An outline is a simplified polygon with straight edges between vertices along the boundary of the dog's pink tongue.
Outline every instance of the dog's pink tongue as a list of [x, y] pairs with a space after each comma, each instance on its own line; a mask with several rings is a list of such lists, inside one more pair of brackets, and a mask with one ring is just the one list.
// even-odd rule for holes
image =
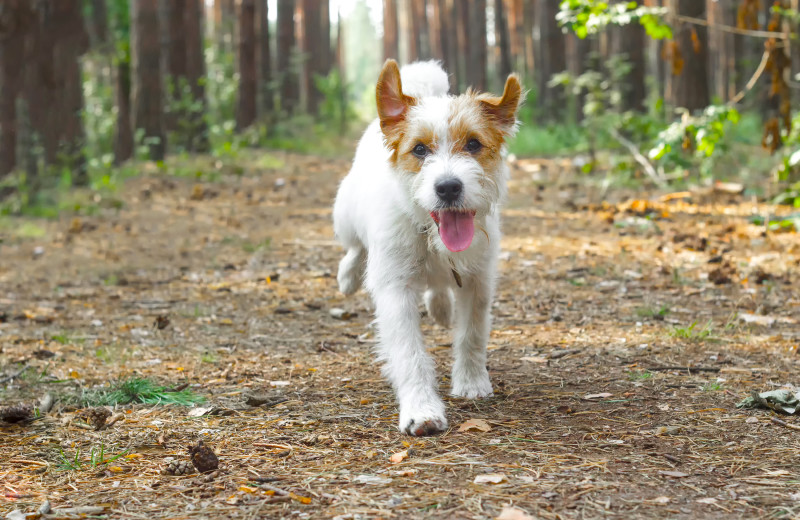
[[449, 211], [440, 211], [438, 215], [439, 219], [439, 233], [442, 240], [445, 245], [450, 251], [457, 252], [466, 250], [470, 245], [473, 239], [474, 233], [474, 213], [469, 212]]

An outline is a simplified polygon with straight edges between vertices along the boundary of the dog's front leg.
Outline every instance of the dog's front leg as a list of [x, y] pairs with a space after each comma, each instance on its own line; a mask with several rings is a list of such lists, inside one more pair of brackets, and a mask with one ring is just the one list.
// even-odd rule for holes
[[464, 277], [462, 288], [455, 289], [455, 298], [456, 306], [453, 349], [454, 359], [452, 374], [452, 395], [472, 399], [492, 395], [492, 387], [486, 365], [486, 351], [491, 324], [490, 305], [493, 289], [491, 280], [481, 279], [475, 276]]
[[396, 282], [374, 288], [373, 295], [375, 302], [380, 341], [378, 347], [380, 359], [384, 362], [383, 372], [395, 389], [400, 408], [399, 427], [402, 432], [417, 436], [434, 434], [447, 428], [444, 405], [437, 391], [437, 379], [433, 360], [427, 352], [420, 326], [420, 314], [418, 308], [417, 292], [411, 287]]

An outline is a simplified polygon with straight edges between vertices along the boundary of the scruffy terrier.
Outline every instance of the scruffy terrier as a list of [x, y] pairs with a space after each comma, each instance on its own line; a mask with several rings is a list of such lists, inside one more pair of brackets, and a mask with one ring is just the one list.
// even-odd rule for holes
[[492, 387], [486, 365], [486, 350], [491, 324], [490, 307], [494, 292], [500, 240], [500, 206], [505, 197], [508, 169], [503, 158], [506, 139], [515, 133], [522, 90], [516, 75], [509, 76], [501, 97], [469, 91], [461, 96], [449, 96], [448, 76], [437, 62], [417, 62], [399, 69], [395, 60], [385, 62], [375, 89], [379, 118], [368, 127], [358, 146], [352, 168], [338, 190], [333, 213], [335, 234], [347, 251], [339, 266], [338, 283], [343, 294], [352, 294], [364, 283], [375, 304], [379, 336], [378, 355], [384, 365], [383, 372], [394, 387], [399, 403], [399, 429], [414, 436], [435, 434], [448, 428], [444, 403], [438, 394], [435, 366], [426, 349], [420, 326], [418, 299], [422, 293], [429, 314], [442, 326], [454, 325], [452, 382], [451, 395], [472, 399], [492, 395]]

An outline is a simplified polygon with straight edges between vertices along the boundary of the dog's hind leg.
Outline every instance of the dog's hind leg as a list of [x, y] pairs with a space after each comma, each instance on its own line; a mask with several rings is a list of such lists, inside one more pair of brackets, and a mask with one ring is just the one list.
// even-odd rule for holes
[[444, 327], [450, 327], [452, 319], [452, 298], [450, 289], [445, 287], [435, 287], [425, 291], [424, 296], [424, 300], [427, 312], [434, 320], [438, 324]]
[[354, 294], [361, 286], [363, 278], [366, 253], [363, 247], [360, 245], [353, 245], [349, 247], [346, 254], [340, 262], [337, 277], [340, 291], [346, 295]]

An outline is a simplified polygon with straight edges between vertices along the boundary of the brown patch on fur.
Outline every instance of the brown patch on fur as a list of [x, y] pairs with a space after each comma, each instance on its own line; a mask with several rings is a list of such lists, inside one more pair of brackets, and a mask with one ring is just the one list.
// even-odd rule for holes
[[490, 119], [507, 134], [512, 131], [516, 123], [516, 113], [519, 107], [522, 93], [522, 89], [517, 76], [512, 74], [507, 78], [502, 96], [498, 98], [488, 95], [479, 95], [478, 98], [481, 102], [481, 109], [486, 115]]
[[386, 140], [386, 144], [394, 150], [393, 159], [396, 159], [398, 147], [403, 138], [405, 125], [409, 108], [417, 104], [417, 99], [403, 94], [399, 67], [394, 60], [387, 60], [382, 69], [376, 87], [376, 102], [381, 128]]
[[[506, 135], [493, 119], [487, 118], [481, 108], [481, 101], [478, 95], [468, 92], [453, 101], [448, 127], [452, 154], [463, 154], [474, 157], [481, 165], [485, 172], [496, 172], [501, 156], [500, 152], [505, 141]], [[475, 138], [482, 144], [481, 149], [473, 153], [469, 152], [465, 148], [469, 140]]]
[[416, 156], [412, 152], [413, 148], [418, 144], [423, 144], [432, 152], [436, 151], [437, 145], [433, 129], [419, 125], [414, 125], [414, 121], [407, 121], [405, 125], [405, 130], [396, 142], [391, 160], [395, 166], [403, 170], [416, 174], [421, 170], [424, 160]]

